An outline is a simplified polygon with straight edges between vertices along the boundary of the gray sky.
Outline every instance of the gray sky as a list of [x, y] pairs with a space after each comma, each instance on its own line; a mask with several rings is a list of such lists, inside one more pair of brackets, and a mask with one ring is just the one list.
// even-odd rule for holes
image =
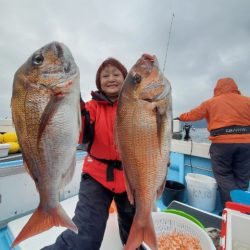
[[40, 1], [28, 0], [0, 0], [0, 117], [11, 117], [10, 105], [13, 77], [16, 70], [35, 50], [52, 41], [59, 41], [65, 43], [70, 49], [80, 69], [81, 77], [81, 91], [84, 99], [88, 101], [90, 91], [95, 89], [95, 76], [98, 66], [106, 58], [111, 56], [120, 60], [129, 69], [143, 53], [156, 54], [162, 69], [163, 67], [172, 16], [174, 12], [173, 23], [166, 63], [165, 75], [170, 81], [172, 85], [173, 105], [174, 117], [189, 110], [212, 96], [214, 86], [218, 78], [229, 76], [234, 78], [243, 94], [250, 97], [250, 0], [244, 0], [137, 0], [74, 0], [70, 1], [60, 0], [44, 0]]

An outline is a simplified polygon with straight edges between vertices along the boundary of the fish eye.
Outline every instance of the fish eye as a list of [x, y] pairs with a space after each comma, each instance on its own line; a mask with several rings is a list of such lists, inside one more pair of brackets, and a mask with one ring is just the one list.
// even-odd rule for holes
[[40, 54], [35, 55], [32, 59], [32, 64], [35, 65], [41, 65], [43, 63], [44, 59], [44, 57]]
[[142, 78], [141, 77], [139, 74], [135, 74], [133, 77], [133, 82], [136, 84], [140, 83]]

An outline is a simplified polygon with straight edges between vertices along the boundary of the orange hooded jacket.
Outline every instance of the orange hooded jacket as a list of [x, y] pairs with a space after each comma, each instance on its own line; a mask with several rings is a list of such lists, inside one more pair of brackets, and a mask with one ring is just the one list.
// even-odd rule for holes
[[[250, 126], [250, 97], [242, 96], [235, 82], [232, 78], [222, 78], [224, 79], [219, 79], [214, 90], [214, 97], [207, 100], [197, 107], [193, 109], [189, 112], [181, 114], [179, 118], [182, 121], [196, 121], [205, 118], [208, 123], [208, 131], [229, 126], [237, 125], [242, 126]], [[227, 135], [209, 136], [210, 140], [215, 143], [250, 143], [250, 134], [229, 134]]]

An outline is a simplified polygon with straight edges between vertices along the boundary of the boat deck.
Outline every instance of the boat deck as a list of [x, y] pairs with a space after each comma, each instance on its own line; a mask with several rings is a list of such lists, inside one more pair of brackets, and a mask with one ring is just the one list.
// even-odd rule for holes
[[[22, 242], [16, 247], [12, 250], [37, 250], [42, 248], [55, 242], [57, 236], [66, 229], [62, 227], [54, 227], [49, 230], [38, 235], [36, 235]], [[117, 221], [117, 213], [112, 213], [109, 218], [104, 238], [102, 245], [100, 249], [103, 250], [113, 249], [112, 246], [118, 247], [117, 250], [122, 249], [122, 245], [119, 237], [119, 233]], [[11, 243], [31, 216], [31, 214], [22, 217], [8, 223], [7, 231], [5, 232], [5, 236], [6, 240], [11, 239]], [[62, 206], [70, 217], [74, 217], [74, 212], [78, 199], [78, 195], [68, 199], [61, 202]], [[0, 246], [0, 250], [9, 250], [8, 243], [7, 241], [4, 248]]]
[[[66, 229], [62, 227], [53, 227], [48, 231], [41, 233], [43, 234], [36, 235], [22, 242], [16, 247], [12, 250], [38, 250], [45, 246], [49, 245], [54, 243], [58, 235]], [[205, 227], [213, 227], [220, 228], [221, 222], [221, 217], [192, 207], [183, 203], [173, 201], [168, 208], [174, 209], [179, 209], [183, 211], [187, 212], [191, 215], [195, 216]], [[100, 250], [119, 249], [123, 249], [120, 239], [116, 213], [111, 213], [108, 220], [107, 226], [102, 244]], [[9, 245], [18, 234], [22, 228], [30, 218], [31, 214], [25, 216], [9, 222], [7, 228], [4, 230], [0, 231], [0, 250], [10, 250]], [[78, 195], [68, 199], [61, 202], [62, 206], [70, 217], [73, 217], [76, 204], [78, 200]], [[162, 211], [166, 209], [161, 199], [157, 201], [157, 208]]]

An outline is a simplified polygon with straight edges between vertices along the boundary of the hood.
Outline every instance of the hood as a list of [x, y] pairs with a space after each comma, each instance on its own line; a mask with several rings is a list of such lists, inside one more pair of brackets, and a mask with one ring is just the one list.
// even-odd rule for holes
[[214, 96], [218, 96], [224, 94], [230, 93], [241, 94], [236, 83], [235, 82], [232, 78], [222, 78], [218, 80], [216, 85], [214, 89]]

